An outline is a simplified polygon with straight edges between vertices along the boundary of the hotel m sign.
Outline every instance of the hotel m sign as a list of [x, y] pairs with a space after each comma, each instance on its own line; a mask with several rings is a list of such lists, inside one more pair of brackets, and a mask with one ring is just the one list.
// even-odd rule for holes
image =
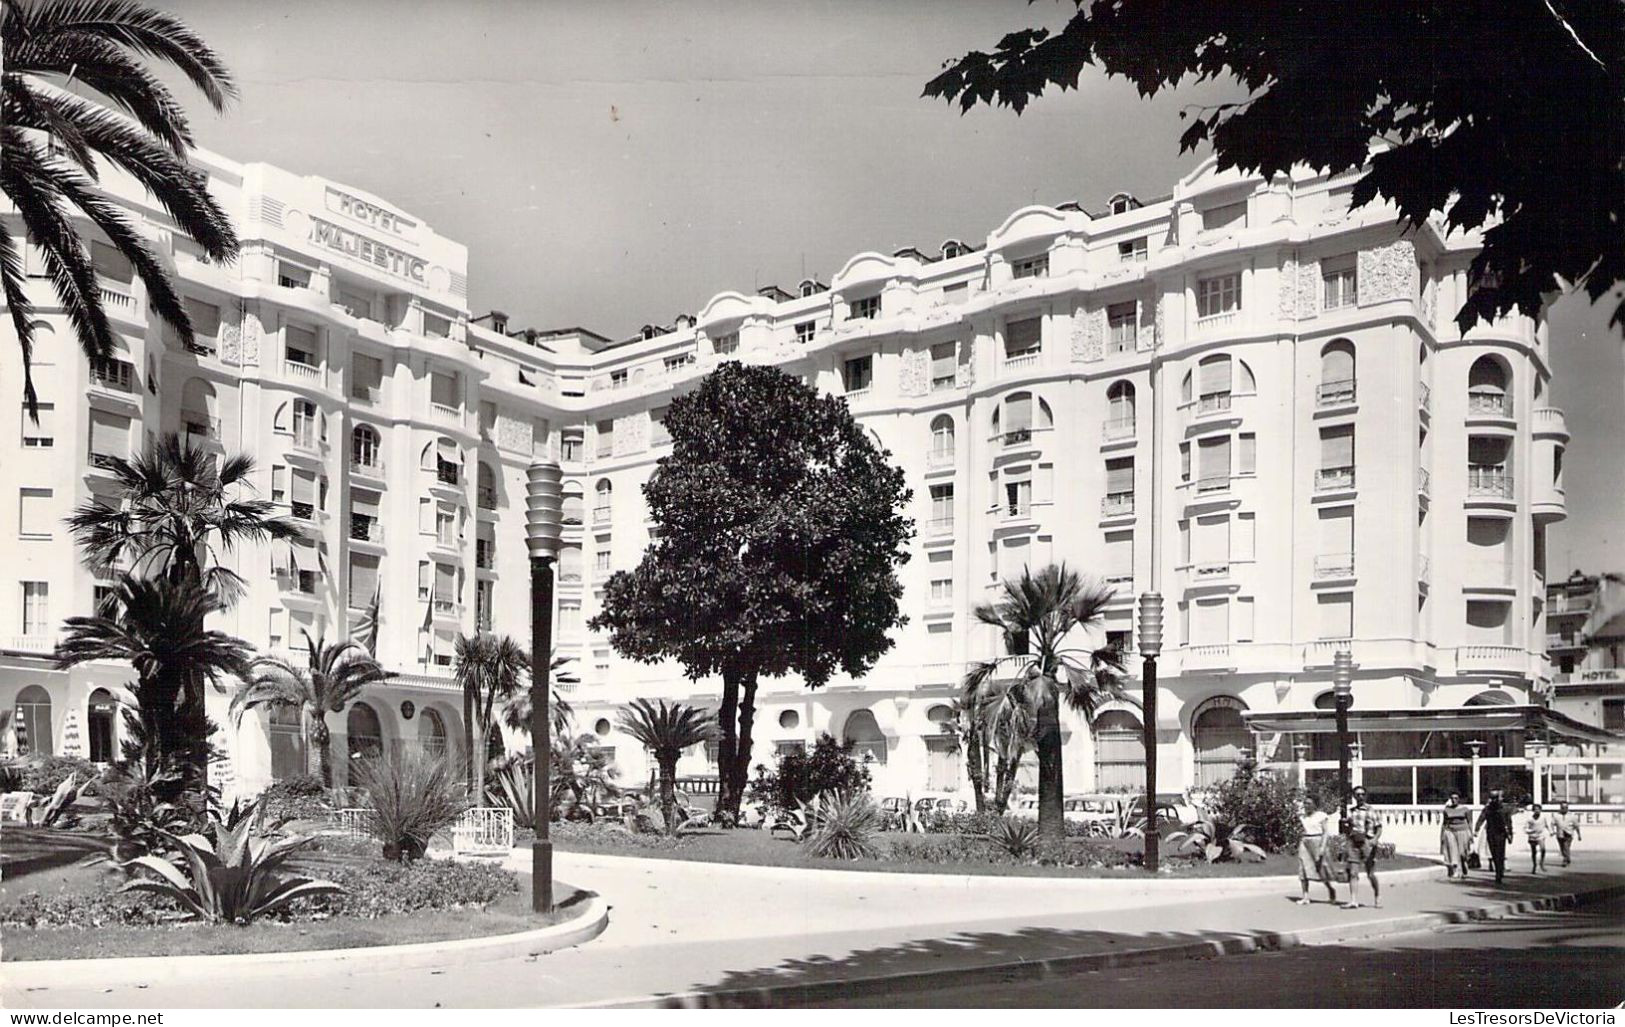
[[[389, 244], [327, 220], [311, 216], [310, 241], [419, 284], [425, 283], [427, 264], [425, 260]], [[404, 238], [417, 227], [416, 223], [393, 212], [330, 187], [325, 194], [329, 210], [345, 215], [376, 229]]]

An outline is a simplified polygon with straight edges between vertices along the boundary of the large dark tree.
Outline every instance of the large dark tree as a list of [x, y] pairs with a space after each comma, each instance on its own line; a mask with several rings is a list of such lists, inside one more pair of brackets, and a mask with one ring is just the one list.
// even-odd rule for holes
[[[1128, 78], [1147, 97], [1191, 77], [1235, 79], [1248, 95], [1200, 113], [1181, 137], [1182, 150], [1210, 141], [1220, 167], [1272, 175], [1296, 164], [1337, 172], [1369, 166], [1352, 193], [1355, 207], [1382, 195], [1413, 225], [1440, 211], [1451, 228], [1488, 227], [1471, 271], [1475, 286], [1456, 318], [1462, 330], [1515, 309], [1534, 317], [1560, 282], [1583, 286], [1594, 302], [1625, 277], [1625, 8], [1610, 0], [1417, 0], [1403, 3], [1310, 4], [1295, 0], [1240, 0], [1195, 4], [1163, 0], [1073, 0], [1079, 9], [1062, 30], [1026, 28], [1006, 35], [991, 53], [971, 51], [925, 86], [925, 94], [958, 101], [964, 111], [982, 103], [1010, 106], [1018, 113], [1049, 87], [1076, 88], [1085, 64]], [[1625, 328], [1625, 303], [1619, 304], [1612, 322]]]
[[[0, 40], [3, 44], [3, 98], [0, 102], [0, 189], [15, 207], [88, 358], [110, 357], [115, 337], [103, 310], [95, 270], [71, 216], [84, 214], [126, 258], [145, 285], [152, 309], [190, 343], [191, 322], [165, 270], [124, 208], [98, 191], [98, 176], [110, 166], [130, 174], [213, 260], [230, 260], [239, 247], [229, 218], [206, 189], [206, 177], [186, 162], [193, 140], [184, 109], [143, 62], [143, 57], [177, 67], [218, 111], [236, 94], [234, 83], [220, 58], [178, 18], [127, 0], [0, 0]], [[20, 237], [13, 226], [0, 221], [0, 283], [21, 350], [25, 402], [31, 412], [37, 404], [30, 374], [33, 310], [27, 295]], [[94, 93], [92, 101], [60, 87]]]
[[914, 523], [901, 512], [912, 497], [902, 473], [851, 415], [843, 398], [827, 396], [774, 368], [728, 362], [706, 377], [695, 391], [672, 401], [665, 420], [673, 444], [643, 489], [659, 534], [636, 569], [608, 580], [602, 612], [591, 622], [594, 630], [607, 630], [617, 651], [638, 661], [677, 660], [691, 679], [720, 674], [723, 687], [719, 712], [720, 810], [736, 812], [748, 777], [758, 680], [797, 673], [810, 688], [822, 687], [836, 672], [862, 676], [892, 644], [887, 633], [907, 620], [898, 611], [902, 589], [894, 568], [905, 561]]

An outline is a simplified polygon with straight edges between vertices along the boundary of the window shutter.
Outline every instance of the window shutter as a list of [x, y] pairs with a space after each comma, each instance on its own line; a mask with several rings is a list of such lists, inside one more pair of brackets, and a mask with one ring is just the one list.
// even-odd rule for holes
[[313, 472], [295, 469], [293, 473], [292, 486], [292, 500], [298, 503], [315, 504], [315, 477]]
[[356, 385], [365, 388], [376, 388], [381, 385], [383, 375], [382, 362], [379, 358], [363, 354], [356, 354], [354, 358], [355, 366], [354, 376]]
[[1038, 317], [1009, 322], [1006, 331], [1006, 350], [1011, 354], [1039, 348], [1041, 344], [1041, 321]]
[[1034, 503], [1048, 503], [1053, 501], [1053, 464], [1040, 464], [1033, 473], [1032, 498]]
[[55, 439], [55, 404], [42, 402], [37, 404], [37, 424], [24, 407], [22, 414], [22, 436], [33, 438]]
[[934, 381], [956, 376], [956, 347], [952, 341], [931, 346], [931, 374]]
[[449, 564], [435, 563], [435, 588], [434, 595], [437, 600], [446, 601], [454, 600], [457, 593], [456, 583], [457, 579], [456, 569]]
[[50, 509], [53, 489], [20, 489], [20, 506], [19, 533], [25, 535], [51, 535], [53, 520]]
[[1318, 606], [1320, 617], [1320, 639], [1343, 639], [1352, 638], [1353, 595], [1349, 593], [1340, 594], [1323, 594], [1318, 597]]
[[1321, 433], [1321, 469], [1354, 467], [1354, 432], [1352, 426], [1338, 426], [1338, 427], [1323, 429]]
[[195, 335], [202, 337], [214, 337], [218, 335], [220, 323], [220, 311], [218, 306], [192, 298], [185, 298], [184, 303], [185, 309], [192, 322]]
[[1322, 509], [1319, 514], [1321, 554], [1335, 554], [1352, 553], [1354, 549], [1353, 521], [1353, 512], [1351, 508]]
[[1228, 563], [1230, 557], [1229, 518], [1225, 515], [1198, 517], [1195, 528], [1193, 562], [1198, 565], [1220, 564]]
[[1199, 472], [1202, 479], [1226, 477], [1231, 473], [1230, 437], [1226, 436], [1216, 438], [1199, 440]]
[[1238, 474], [1251, 474], [1256, 473], [1256, 433], [1243, 433], [1239, 435], [1238, 458]]
[[1022, 394], [1007, 399], [1004, 405], [1004, 432], [1012, 432], [1031, 429], [1033, 420], [1033, 397], [1029, 394]]
[[1191, 474], [1191, 451], [1189, 442], [1181, 442], [1179, 447], [1180, 451], [1181, 476], [1182, 480], [1189, 481]]
[[1112, 458], [1106, 462], [1106, 493], [1111, 494], [1130, 493], [1134, 491], [1134, 461], [1132, 457]]
[[454, 376], [438, 372], [431, 372], [430, 376], [431, 384], [431, 402], [445, 406], [457, 406], [456, 383]]
[[348, 593], [350, 604], [356, 607], [369, 603], [378, 591], [379, 571], [379, 563], [376, 557], [352, 555]]
[[1354, 358], [1352, 350], [1343, 346], [1331, 346], [1323, 353], [1321, 379], [1323, 384], [1347, 382], [1354, 378]]
[[1106, 538], [1105, 573], [1107, 577], [1127, 577], [1133, 575], [1133, 531], [1107, 533]]
[[1233, 529], [1232, 550], [1235, 560], [1255, 560], [1255, 551], [1256, 519], [1254, 514], [1244, 513], [1237, 516]]
[[370, 490], [353, 488], [351, 494], [351, 509], [355, 513], [373, 517], [377, 517], [380, 498], [379, 494]]
[[1255, 636], [1255, 614], [1254, 599], [1250, 597], [1237, 597], [1235, 604], [1235, 611], [1234, 624], [1236, 641], [1241, 642], [1252, 641]]
[[129, 449], [130, 418], [94, 409], [90, 413], [90, 453], [98, 455], [124, 457], [128, 455]]
[[127, 284], [133, 282], [134, 268], [129, 259], [116, 247], [98, 240], [91, 240], [91, 257], [95, 273], [101, 277]]
[[1228, 601], [1223, 599], [1198, 601], [1193, 619], [1193, 644], [1214, 644], [1229, 643], [1230, 637], [1228, 611]]
[[1229, 392], [1231, 381], [1231, 359], [1228, 355], [1203, 361], [1199, 366], [1200, 384], [1200, 394], [1205, 395]]
[[314, 356], [317, 349], [316, 335], [314, 331], [296, 326], [290, 325], [285, 327], [285, 341], [289, 347], [303, 350]]

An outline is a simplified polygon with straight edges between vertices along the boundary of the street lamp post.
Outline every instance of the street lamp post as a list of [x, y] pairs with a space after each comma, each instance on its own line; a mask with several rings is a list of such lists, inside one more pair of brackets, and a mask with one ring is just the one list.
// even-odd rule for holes
[[1156, 820], [1157, 747], [1156, 730], [1156, 702], [1157, 694], [1156, 661], [1162, 642], [1162, 597], [1157, 592], [1146, 592], [1139, 597], [1139, 642], [1143, 660], [1142, 687], [1142, 732], [1145, 768], [1145, 804], [1147, 815], [1144, 837], [1143, 867], [1149, 874], [1158, 872], [1160, 841]]
[[1339, 771], [1340, 815], [1346, 819], [1350, 789], [1350, 778], [1348, 713], [1351, 703], [1352, 673], [1353, 669], [1352, 656], [1347, 650], [1339, 650], [1333, 656], [1333, 675]]
[[552, 642], [553, 565], [559, 546], [562, 518], [561, 469], [555, 462], [537, 462], [527, 469], [526, 535], [530, 566], [532, 743], [534, 779], [533, 786], [532, 904], [534, 912], [545, 913], [553, 909], [552, 846], [550, 835], [550, 758], [551, 754], [549, 680]]

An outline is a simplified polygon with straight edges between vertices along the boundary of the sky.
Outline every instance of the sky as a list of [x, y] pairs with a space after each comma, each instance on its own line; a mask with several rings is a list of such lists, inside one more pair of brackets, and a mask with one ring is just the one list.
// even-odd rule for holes
[[[242, 96], [223, 117], [179, 85], [200, 144], [239, 161], [263, 160], [372, 191], [470, 249], [470, 307], [506, 310], [515, 326], [583, 326], [615, 338], [698, 309], [717, 292], [828, 277], [856, 252], [981, 239], [1020, 205], [1076, 200], [1094, 210], [1119, 189], [1157, 198], [1207, 154], [1178, 153], [1182, 109], [1242, 96], [1234, 84], [1209, 83], [1145, 101], [1128, 84], [1086, 71], [1077, 91], [1047, 94], [1021, 115], [982, 107], [968, 114], [919, 93], [943, 62], [1029, 24], [1062, 24], [1073, 5], [1015, 0], [689, 0], [681, 4], [624, 0], [154, 0], [196, 29], [232, 68]], [[1606, 319], [1611, 306], [1571, 296], [1552, 310], [1553, 403], [1565, 409], [1572, 439], [1565, 471], [1570, 518], [1548, 537], [1548, 575], [1625, 568], [1625, 347]]]

